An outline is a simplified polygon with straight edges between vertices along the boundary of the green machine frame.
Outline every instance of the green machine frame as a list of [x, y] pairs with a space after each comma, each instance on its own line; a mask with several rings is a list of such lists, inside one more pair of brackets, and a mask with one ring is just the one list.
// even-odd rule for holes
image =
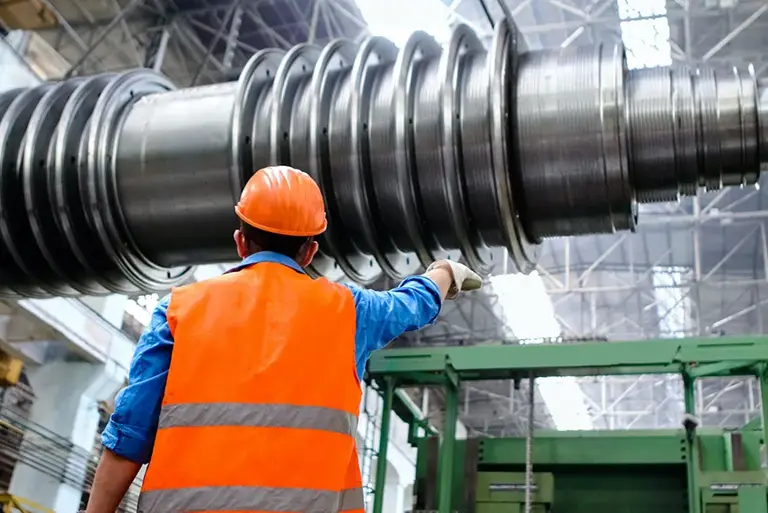
[[[531, 377], [677, 374], [682, 376], [685, 413], [695, 414], [695, 379], [708, 377], [753, 376], [759, 379], [762, 404], [768, 404], [768, 338], [755, 336], [650, 340], [630, 342], [597, 342], [519, 345], [484, 345], [452, 347], [389, 349], [375, 353], [368, 364], [368, 379], [382, 394], [384, 406], [382, 413], [373, 507], [373, 513], [382, 513], [389, 429], [393, 412], [410, 425], [409, 442], [419, 447], [420, 456], [430, 441], [436, 452], [437, 461], [434, 476], [436, 488], [435, 506], [438, 513], [460, 511], [458, 493], [467, 484], [459, 482], [465, 473], [455, 469], [458, 453], [465, 442], [456, 440], [460, 383], [465, 381], [503, 379], [524, 380]], [[689, 513], [704, 513], [701, 488], [719, 481], [717, 472], [701, 472], [702, 442], [697, 443], [695, 430], [682, 427], [678, 430], [661, 430], [676, 436], [659, 437], [655, 431], [616, 431], [576, 432], [585, 451], [558, 457], [577, 459], [590, 452], [604, 455], [604, 459], [611, 460], [609, 441], [634, 436], [638, 448], [634, 457], [640, 462], [650, 454], [666, 454], [679, 465], [685, 464], [684, 485], [687, 489], [687, 505]], [[738, 492], [742, 513], [766, 513], [765, 471], [761, 467], [760, 454], [767, 439], [768, 413], [763, 407], [761, 418], [742, 429], [744, 439], [739, 438], [739, 445], [751, 445], [749, 469], [759, 482]], [[442, 433], [437, 434], [399, 388], [410, 386], [441, 386], [445, 392], [445, 417]], [[520, 439], [484, 439], [486, 460], [494, 454], [521, 454]], [[549, 440], [564, 433], [550, 433]], [[727, 466], [723, 471], [736, 470]], [[534, 453], [534, 466], [538, 463]]]

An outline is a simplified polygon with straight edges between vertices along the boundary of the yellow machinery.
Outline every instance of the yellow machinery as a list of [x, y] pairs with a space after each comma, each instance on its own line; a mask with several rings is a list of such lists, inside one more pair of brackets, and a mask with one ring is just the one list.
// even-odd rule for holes
[[11, 513], [15, 512], [24, 513], [55, 513], [53, 509], [46, 508], [32, 501], [25, 499], [6, 493], [0, 493], [0, 504], [2, 507], [2, 513]]

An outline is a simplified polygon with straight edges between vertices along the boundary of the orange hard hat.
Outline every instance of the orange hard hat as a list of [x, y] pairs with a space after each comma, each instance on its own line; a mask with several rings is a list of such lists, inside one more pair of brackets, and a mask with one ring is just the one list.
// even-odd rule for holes
[[239, 201], [235, 208], [235, 212], [242, 221], [254, 227], [270, 233], [292, 236], [314, 236], [323, 233], [327, 226], [327, 222], [322, 193], [316, 182], [307, 174], [299, 170], [286, 166], [270, 166], [257, 171], [249, 180], [243, 190]]

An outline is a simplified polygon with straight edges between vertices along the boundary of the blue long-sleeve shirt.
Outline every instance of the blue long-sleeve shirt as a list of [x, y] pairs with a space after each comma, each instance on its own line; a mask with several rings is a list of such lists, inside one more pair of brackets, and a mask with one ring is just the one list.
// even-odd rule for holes
[[[102, 446], [123, 457], [138, 463], [147, 463], [152, 452], [174, 343], [167, 319], [167, 310], [170, 296], [165, 296], [154, 309], [149, 324], [138, 342], [129, 371], [129, 384], [118, 395], [115, 401], [115, 410], [102, 434]], [[362, 379], [366, 364], [372, 352], [382, 348], [404, 332], [421, 328], [433, 322], [442, 307], [439, 287], [430, 279], [423, 276], [406, 278], [397, 288], [384, 292], [362, 289], [353, 285], [347, 285], [353, 295], [356, 313], [355, 358], [358, 376]], [[281, 263], [299, 272], [304, 272], [296, 262], [280, 253], [260, 252], [246, 258], [239, 264], [226, 272], [235, 272], [243, 268], [263, 262]]]

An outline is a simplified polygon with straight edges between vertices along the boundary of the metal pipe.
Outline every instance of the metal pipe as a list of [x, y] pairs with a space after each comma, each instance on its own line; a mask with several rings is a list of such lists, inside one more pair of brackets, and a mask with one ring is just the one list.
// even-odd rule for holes
[[[197, 69], [193, 77], [190, 85], [194, 87], [197, 83], [203, 70], [208, 62], [208, 60], [225, 31], [228, 24], [235, 14], [240, 5], [241, 0], [233, 0], [230, 7], [225, 14], [224, 21], [210, 43], [203, 58], [199, 64]], [[226, 70], [227, 65], [224, 65]]]
[[750, 16], [721, 40], [712, 48], [704, 54], [701, 61], [707, 61], [717, 53], [751, 25], [768, 10], [768, 5], [764, 5], [759, 8]]
[[112, 31], [116, 27], [123, 21], [125, 17], [129, 14], [137, 7], [142, 4], [144, 0], [132, 0], [122, 11], [118, 13], [112, 21], [105, 28], [97, 39], [90, 46], [85, 52], [70, 68], [65, 74], [65, 78], [71, 77], [74, 73], [88, 58], [91, 54]]
[[[269, 164], [293, 165], [311, 174], [323, 189], [330, 224], [310, 273], [369, 284], [384, 274], [397, 281], [439, 258], [462, 258], [483, 274], [495, 267], [493, 247], [505, 246], [516, 269], [526, 272], [536, 267], [539, 242], [546, 237], [633, 230], [639, 201], [669, 200], [703, 187], [714, 189], [756, 182], [762, 162], [768, 161], [768, 92], [756, 84], [751, 69], [719, 75], [708, 69], [627, 70], [621, 45], [528, 52], [513, 23], [498, 23], [488, 49], [467, 26], [457, 25], [445, 49], [424, 33], [415, 33], [401, 49], [375, 36], [358, 45], [339, 39], [322, 48], [306, 43], [288, 50], [263, 50], [253, 56], [236, 82], [175, 91], [166, 79], [147, 69], [0, 94], [0, 236], [0, 283], [3, 296], [45, 296], [162, 290], [188, 279], [193, 265], [236, 260], [230, 237], [238, 222], [232, 207], [249, 175]], [[17, 159], [22, 142], [29, 150]]]
[[161, 72], [164, 63], [169, 41], [173, 27], [165, 26], [157, 37], [156, 47], [153, 50], [152, 54], [148, 57], [147, 61], [148, 66], [156, 72]]

